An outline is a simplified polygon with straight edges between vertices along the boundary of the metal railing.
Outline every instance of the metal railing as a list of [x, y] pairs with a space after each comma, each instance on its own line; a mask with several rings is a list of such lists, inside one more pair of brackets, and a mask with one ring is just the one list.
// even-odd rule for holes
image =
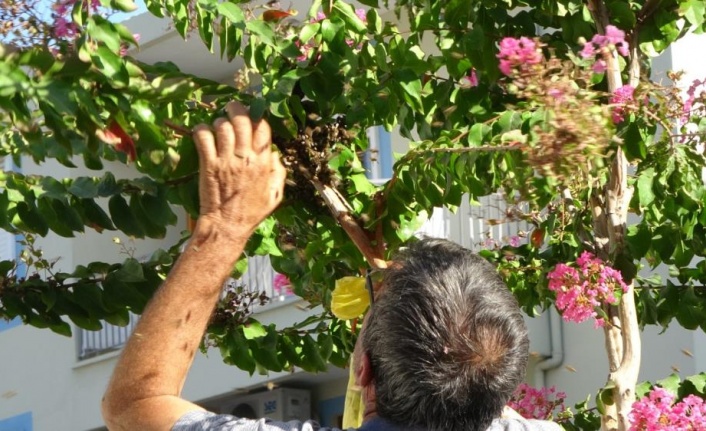
[[[254, 306], [254, 312], [261, 312], [269, 308], [294, 299], [295, 295], [291, 292], [281, 280], [277, 280], [279, 276], [271, 266], [268, 256], [255, 256], [248, 259], [248, 269], [240, 279], [230, 281], [256, 292], [264, 292], [270, 299], [267, 304]], [[121, 349], [132, 332], [140, 316], [131, 313], [129, 323], [123, 327], [110, 324], [104, 322], [102, 330], [92, 331], [80, 329], [77, 334], [78, 356], [79, 361], [88, 359]]]
[[102, 330], [94, 331], [80, 329], [77, 334], [78, 342], [78, 360], [85, 360], [121, 349], [132, 332], [139, 318], [140, 317], [130, 312], [129, 319], [129, 323], [123, 327], [106, 323], [104, 321]]

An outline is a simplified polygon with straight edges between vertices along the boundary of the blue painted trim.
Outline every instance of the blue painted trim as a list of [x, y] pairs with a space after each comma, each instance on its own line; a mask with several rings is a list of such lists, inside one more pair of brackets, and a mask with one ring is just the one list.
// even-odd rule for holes
[[19, 415], [13, 416], [6, 419], [0, 420], [0, 431], [33, 431], [33, 427], [32, 412], [27, 412]]
[[8, 321], [7, 321], [3, 319], [0, 319], [0, 332], [2, 332], [13, 328], [21, 325], [22, 323], [21, 319], [18, 317], [12, 320]]
[[378, 127], [378, 137], [380, 168], [382, 178], [387, 179], [391, 178], [393, 173], [393, 165], [394, 163], [392, 151], [391, 136], [389, 132], [382, 127]]
[[320, 422], [321, 425], [327, 427], [339, 427], [338, 418], [343, 415], [345, 403], [345, 395], [333, 398], [323, 400], [318, 403], [318, 407]]
[[[21, 235], [15, 235], [14, 259], [17, 263], [16, 274], [23, 277], [26, 272], [26, 265], [20, 261], [20, 256], [22, 249], [21, 247], [18, 247], [18, 242], [24, 237]], [[7, 320], [0, 319], [0, 332], [11, 329], [18, 326], [22, 325], [22, 320], [20, 318], [16, 318], [8, 322]], [[21, 167], [14, 163], [12, 164], [12, 170], [16, 172], [21, 172]], [[4, 431], [1, 427], [0, 431]]]

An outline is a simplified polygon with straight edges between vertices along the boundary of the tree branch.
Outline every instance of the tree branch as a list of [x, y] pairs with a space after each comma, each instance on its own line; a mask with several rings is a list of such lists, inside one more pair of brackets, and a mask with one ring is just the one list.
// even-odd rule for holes
[[370, 265], [374, 268], [386, 268], [387, 264], [384, 258], [372, 245], [370, 239], [364, 230], [353, 216], [353, 210], [345, 199], [335, 188], [324, 184], [316, 178], [312, 178], [305, 169], [301, 169], [302, 174], [309, 179], [325, 202], [334, 217], [345, 231], [363, 255]]

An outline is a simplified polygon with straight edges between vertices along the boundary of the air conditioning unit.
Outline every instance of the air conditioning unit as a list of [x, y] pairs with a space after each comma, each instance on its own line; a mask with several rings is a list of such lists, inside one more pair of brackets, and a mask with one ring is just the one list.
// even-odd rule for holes
[[239, 417], [256, 418], [268, 418], [273, 420], [285, 422], [292, 420], [306, 420], [311, 419], [311, 399], [309, 390], [285, 388], [277, 388], [270, 391], [261, 392], [234, 397], [221, 404], [220, 414], [231, 414]]

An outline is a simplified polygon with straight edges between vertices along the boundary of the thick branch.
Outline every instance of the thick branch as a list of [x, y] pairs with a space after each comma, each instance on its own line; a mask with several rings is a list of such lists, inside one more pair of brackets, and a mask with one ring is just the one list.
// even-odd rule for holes
[[345, 231], [373, 268], [386, 268], [387, 266], [385, 259], [372, 245], [368, 236], [352, 215], [352, 209], [343, 196], [335, 189], [327, 185], [322, 184], [319, 180], [310, 177], [310, 180], [325, 202], [334, 217]]
[[638, 28], [657, 11], [660, 7], [663, 0], [647, 0], [643, 5], [639, 12], [638, 12], [636, 17]]
[[[628, 417], [634, 397], [634, 393], [640, 366], [640, 339], [634, 295], [634, 290], [632, 282], [628, 291], [624, 294], [618, 307], [607, 307], [608, 321], [605, 332], [606, 349], [608, 354], [610, 373], [609, 381], [615, 385], [614, 394], [615, 403], [608, 407], [602, 419], [602, 429], [606, 431], [627, 431], [629, 427]], [[600, 242], [597, 251], [600, 257], [608, 261], [624, 254], [628, 207], [633, 191], [627, 184], [628, 170], [628, 162], [623, 150], [619, 147], [613, 159], [609, 178], [602, 195], [592, 198], [594, 218], [594, 229]], [[609, 89], [611, 93], [622, 86], [622, 78], [616, 50], [613, 49], [603, 55], [607, 65], [606, 75]], [[628, 83], [634, 87], [639, 83], [640, 74], [639, 51], [637, 47], [638, 31], [634, 30], [631, 35], [630, 45], [631, 53]], [[587, 0], [589, 9], [600, 33], [604, 33], [610, 22], [607, 8], [603, 0]], [[644, 5], [655, 3], [650, 0]], [[651, 12], [645, 10], [646, 17]]]

